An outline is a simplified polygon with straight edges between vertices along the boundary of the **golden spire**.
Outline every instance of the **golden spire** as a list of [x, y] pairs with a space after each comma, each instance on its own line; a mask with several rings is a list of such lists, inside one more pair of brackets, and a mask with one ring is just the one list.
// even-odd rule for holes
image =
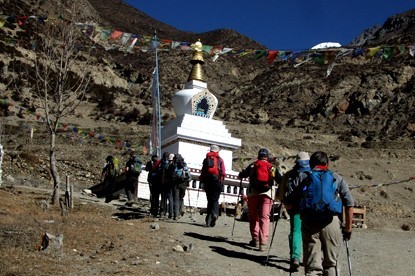
[[196, 43], [192, 44], [192, 48], [194, 49], [194, 52], [192, 60], [190, 62], [193, 66], [187, 81], [195, 80], [199, 80], [200, 81], [205, 82], [204, 77], [204, 73], [202, 69], [202, 65], [204, 64], [203, 55], [203, 49], [202, 51], [203, 46], [199, 39]]

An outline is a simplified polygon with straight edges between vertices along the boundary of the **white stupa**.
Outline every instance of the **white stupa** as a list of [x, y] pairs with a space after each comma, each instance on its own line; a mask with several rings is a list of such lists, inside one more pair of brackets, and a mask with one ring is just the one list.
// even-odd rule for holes
[[201, 42], [197, 42], [194, 46], [195, 50], [193, 58], [191, 62], [193, 66], [184, 89], [176, 92], [172, 98], [172, 104], [176, 115], [175, 119], [167, 123], [163, 128], [161, 134], [161, 141], [162, 152], [179, 153], [184, 157], [189, 167], [193, 169], [201, 169], [203, 160], [212, 144], [216, 144], [221, 148], [220, 155], [224, 159], [226, 170], [232, 174], [232, 159], [233, 151], [241, 146], [241, 139], [233, 138], [222, 121], [213, 119], [213, 117], [218, 105], [218, 100], [208, 89], [204, 77], [202, 66], [204, 62]]
[[[207, 88], [202, 67], [204, 63], [202, 47], [201, 41], [194, 43], [194, 54], [190, 63], [193, 65], [184, 89], [176, 92], [172, 98], [172, 103], [176, 116], [174, 120], [167, 122], [161, 131], [161, 152], [180, 153], [184, 158], [192, 174], [192, 182], [189, 190], [190, 196], [189, 200], [191, 206], [202, 207], [206, 207], [207, 201], [203, 191], [198, 180], [203, 161], [212, 144], [218, 145], [221, 149], [219, 153], [225, 164], [226, 174], [224, 192], [221, 196], [221, 201], [236, 203], [238, 193], [244, 193], [247, 183], [243, 183], [244, 190], [240, 191], [240, 180], [237, 179], [238, 172], [232, 170], [233, 151], [241, 147], [241, 139], [233, 137], [222, 121], [213, 119], [218, 104], [218, 100]], [[144, 173], [140, 178], [140, 182], [144, 180]], [[187, 198], [184, 205], [189, 205]], [[140, 197], [140, 190], [137, 195]], [[202, 197], [198, 194], [202, 192]]]

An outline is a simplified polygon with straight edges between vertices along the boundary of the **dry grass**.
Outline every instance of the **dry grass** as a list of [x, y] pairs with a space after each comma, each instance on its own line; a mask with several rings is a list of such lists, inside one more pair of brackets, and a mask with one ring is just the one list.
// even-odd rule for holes
[[[128, 275], [143, 275], [158, 274], [166, 266], [171, 271], [183, 272], [175, 265], [181, 262], [161, 252], [170, 252], [169, 236], [163, 228], [157, 231], [150, 229], [150, 220], [145, 218], [137, 220], [117, 220], [111, 217], [117, 215], [124, 215], [128, 217], [138, 217], [133, 214], [94, 202], [76, 200], [74, 209], [62, 216], [59, 207], [52, 206], [44, 211], [39, 204], [44, 200], [48, 200], [49, 194], [45, 192], [33, 191], [29, 192], [23, 188], [1, 188], [0, 193], [0, 256], [0, 275], [111, 275], [115, 274]], [[42, 237], [47, 232], [54, 235], [63, 234], [63, 249], [58, 251], [39, 251]], [[155, 265], [158, 260], [163, 265]]]

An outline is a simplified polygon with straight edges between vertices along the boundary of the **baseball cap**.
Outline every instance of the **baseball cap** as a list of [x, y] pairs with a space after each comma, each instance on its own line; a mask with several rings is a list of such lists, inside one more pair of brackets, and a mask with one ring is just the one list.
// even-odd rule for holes
[[265, 148], [261, 148], [258, 153], [258, 157], [268, 157], [269, 155], [269, 153], [267, 149]]
[[170, 153], [168, 160], [171, 161], [173, 160], [175, 155], [172, 153], [171, 155]]

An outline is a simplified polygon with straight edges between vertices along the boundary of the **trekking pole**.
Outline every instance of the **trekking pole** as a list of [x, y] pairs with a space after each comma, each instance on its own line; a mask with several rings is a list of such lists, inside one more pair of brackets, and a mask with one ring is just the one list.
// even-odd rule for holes
[[349, 276], [352, 276], [352, 271], [351, 260], [349, 250], [348, 244], [348, 240], [344, 240], [346, 247], [346, 251], [348, 260]]
[[196, 203], [195, 210], [196, 208], [195, 213], [195, 221], [197, 221], [198, 205], [199, 196], [200, 188], [200, 184], [201, 184], [199, 181], [199, 185], [197, 195]]
[[[274, 224], [274, 227], [272, 236], [266, 260], [264, 264], [266, 266], [269, 260], [270, 252], [274, 238], [276, 230], [277, 225], [281, 215], [282, 204], [281, 202], [278, 208], [278, 214]], [[275, 213], [274, 210], [274, 199], [273, 201], [273, 217]]]
[[237, 195], [237, 200], [235, 208], [234, 222], [233, 223], [232, 232], [231, 236], [233, 237], [235, 225], [236, 219], [236, 209], [239, 203], [239, 197], [241, 193], [242, 185], [242, 179], [241, 177], [239, 188], [238, 197]]
[[186, 191], [187, 189], [188, 200], [188, 204], [190, 212], [190, 214], [189, 218], [193, 221], [193, 213], [191, 208], [190, 197], [190, 190], [188, 185], [187, 187]]
[[226, 227], [227, 223], [227, 208], [225, 196], [225, 190], [223, 192], [223, 196], [224, 210], [225, 222], [224, 224]]
[[[290, 227], [291, 241], [290, 239], [289, 241], [290, 248], [289, 257], [290, 263], [289, 276], [291, 276], [293, 271], [291, 268], [292, 262], [292, 258], [291, 260], [294, 240], [293, 233], [291, 231], [291, 225]], [[336, 264], [336, 272], [337, 270], [337, 262]], [[290, 217], [290, 219], [294, 219], [292, 218]], [[290, 238], [290, 237], [289, 235], [289, 240]], [[338, 276], [337, 274], [336, 276]]]

